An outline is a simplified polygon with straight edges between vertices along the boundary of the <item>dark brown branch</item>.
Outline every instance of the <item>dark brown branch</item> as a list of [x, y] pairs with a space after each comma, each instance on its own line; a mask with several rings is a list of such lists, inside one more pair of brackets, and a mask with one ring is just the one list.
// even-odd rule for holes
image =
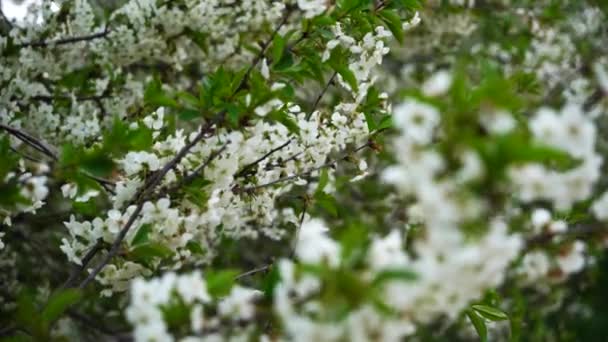
[[333, 166], [340, 161], [344, 160], [350, 156], [353, 153], [359, 152], [361, 150], [372, 145], [372, 141], [368, 141], [363, 145], [358, 147], [354, 150], [324, 164], [320, 166], [312, 168], [301, 173], [293, 175], [280, 178], [274, 181], [269, 182], [264, 184], [247, 187], [242, 188], [237, 186], [233, 187], [233, 192], [238, 194], [239, 193], [251, 193], [257, 190], [268, 187], [291, 180], [307, 176], [316, 171], [329, 167]]
[[228, 144], [224, 144], [220, 149], [210, 154], [210, 155], [205, 162], [199, 166], [192, 172], [173, 184], [166, 187], [160, 190], [159, 193], [153, 198], [161, 198], [169, 194], [173, 193], [185, 185], [190, 184], [195, 179], [202, 174], [202, 173], [214, 159], [218, 157], [226, 148]]
[[263, 272], [271, 268], [273, 264], [268, 264], [261, 266], [248, 271], [240, 274], [235, 277], [235, 280], [239, 280], [242, 278], [261, 272]]
[[314, 112], [319, 104], [321, 100], [333, 82], [338, 73], [334, 72], [327, 83], [326, 84], [324, 88], [319, 94], [316, 99], [311, 109], [306, 118], [308, 120]]
[[88, 253], [84, 256], [82, 260], [81, 265], [76, 265], [72, 270], [67, 280], [62, 284], [61, 288], [64, 289], [71, 287], [78, 276], [88, 265], [92, 259], [101, 249], [101, 243], [99, 240]]
[[83, 288], [90, 283], [117, 253], [120, 246], [126, 235], [135, 221], [138, 217], [142, 210], [144, 202], [140, 201], [137, 205], [134, 211], [129, 218], [127, 223], [119, 233], [117, 237], [112, 244], [110, 249], [107, 254], [103, 257], [101, 262], [97, 264], [85, 279], [79, 284], [79, 288]]
[[4, 124], [0, 124], [0, 128], [11, 134], [26, 144], [49, 157], [54, 160], [58, 160], [56, 153], [49, 148], [46, 144], [27, 133], [23, 131], [9, 126]]
[[286, 23], [294, 8], [291, 6], [287, 8], [287, 9], [285, 14], [280, 22], [272, 33], [269, 39], [262, 43], [260, 52], [256, 56], [245, 73], [233, 95], [239, 91], [243, 89], [248, 80], [249, 76], [253, 70], [262, 59], [265, 55], [266, 50], [271, 43], [278, 32], [285, 23]]
[[[2, 129], [14, 136], [29, 146], [40, 152], [54, 161], [58, 161], [58, 157], [54, 149], [49, 146], [44, 142], [21, 130], [4, 124], [0, 124], [0, 129]], [[111, 193], [115, 193], [112, 188], [115, 184], [111, 181], [95, 176], [85, 172], [82, 172], [83, 175], [97, 182], [107, 191]], [[30, 156], [26, 156], [21, 153], [17, 152], [17, 150], [11, 147], [11, 149], [25, 158], [32, 161], [40, 162], [40, 161]]]
[[560, 233], [553, 233], [549, 232], [537, 235], [527, 239], [526, 244], [526, 249], [530, 249], [537, 246], [541, 246], [548, 243], [552, 241], [554, 237], [558, 236], [571, 237], [584, 237], [595, 234], [604, 234], [608, 233], [608, 229], [605, 225], [589, 224], [580, 224], [568, 230]]
[[41, 41], [28, 42], [15, 45], [19, 48], [28, 47], [45, 47], [50, 45], [55, 46], [75, 43], [83, 41], [90, 41], [101, 38], [106, 37], [110, 31], [108, 26], [106, 26], [103, 31], [96, 33], [88, 35], [71, 37], [64, 38], [51, 41], [39, 40]]
[[81, 325], [85, 328], [92, 329], [106, 336], [115, 338], [116, 341], [128, 341], [132, 340], [131, 336], [130, 331], [116, 331], [105, 326], [101, 324], [98, 319], [88, 316], [72, 309], [68, 309], [67, 312], [68, 316]]
[[598, 88], [587, 98], [583, 105], [583, 110], [587, 111], [591, 110], [594, 106], [604, 98], [607, 94], [604, 93], [602, 89]]
[[[30, 97], [33, 100], [46, 102], [50, 102], [56, 100], [71, 100], [72, 97], [65, 95], [50, 96], [44, 95], [38, 95]], [[77, 101], [98, 101], [110, 97], [109, 93], [105, 93], [100, 95], [78, 96], [75, 98]]]
[[261, 162], [276, 152], [284, 148], [290, 144], [293, 140], [293, 137], [286, 142], [275, 148], [271, 150], [253, 162], [246, 165], [238, 172], [235, 174], [235, 178], [238, 178], [244, 176], [247, 172], [247, 171]]

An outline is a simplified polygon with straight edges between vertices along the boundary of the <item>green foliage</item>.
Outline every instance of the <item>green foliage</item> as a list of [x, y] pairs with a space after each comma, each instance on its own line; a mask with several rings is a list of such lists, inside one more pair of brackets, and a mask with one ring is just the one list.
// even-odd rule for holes
[[18, 334], [12, 337], [12, 340], [45, 341], [50, 340], [51, 329], [56, 321], [65, 314], [70, 307], [80, 301], [83, 295], [81, 291], [77, 289], [60, 290], [52, 294], [40, 310], [37, 306], [34, 293], [30, 291], [22, 291], [17, 301], [18, 307], [15, 317], [15, 320], [24, 335]]
[[144, 95], [144, 101], [151, 106], [155, 107], [159, 107], [164, 106], [173, 108], [178, 107], [177, 101], [168, 95], [166, 93], [162, 88], [162, 84], [159, 79], [155, 78], [148, 84], [145, 90]]
[[398, 41], [398, 42], [403, 44], [404, 34], [402, 27], [402, 20], [400, 15], [396, 11], [388, 9], [386, 9], [379, 12], [380, 17], [386, 25], [390, 30], [393, 35]]
[[[29, 201], [23, 197], [20, 193], [21, 186], [16, 179], [10, 179], [12, 180], [0, 183], [0, 208], [12, 208], [16, 205], [21, 204], [25, 204]], [[10, 141], [7, 135], [4, 135], [0, 137], [0, 161], [0, 179], [6, 179], [10, 172], [14, 169], [18, 162], [18, 156], [10, 150]]]
[[476, 330], [481, 342], [485, 342], [488, 341], [488, 336], [486, 324], [483, 318], [475, 311], [469, 309], [469, 310], [466, 311], [466, 314]]
[[156, 260], [160, 259], [161, 260], [169, 258], [173, 253], [169, 248], [159, 243], [148, 241], [150, 242], [145, 242], [134, 244], [129, 252], [129, 256], [138, 262], [144, 265], [149, 265]]
[[496, 308], [491, 307], [486, 305], [482, 305], [478, 304], [479, 305], [473, 305], [472, 308], [475, 311], [480, 315], [485, 318], [492, 321], [498, 321], [505, 320], [509, 319], [508, 315], [502, 311]]
[[49, 325], [51, 324], [61, 317], [64, 312], [71, 306], [79, 302], [82, 297], [81, 291], [77, 289], [66, 289], [58, 292], [52, 295], [51, 296], [41, 314], [41, 320], [45, 322]]
[[153, 144], [152, 132], [149, 128], [142, 124], [139, 124], [136, 128], [132, 128], [124, 121], [116, 117], [110, 129], [106, 130], [103, 137], [103, 151], [114, 157], [121, 157], [125, 152], [123, 151], [139, 151], [148, 150]]
[[140, 227], [139, 228], [136, 233], [133, 237], [130, 243], [131, 246], [136, 246], [145, 243], [149, 241], [149, 236], [151, 232], [152, 226], [149, 224], [145, 224]]
[[235, 278], [240, 272], [236, 270], [230, 269], [224, 269], [222, 270], [206, 272], [205, 275], [205, 279], [207, 283], [207, 290], [210, 295], [215, 298], [220, 298], [229, 294], [235, 282]]

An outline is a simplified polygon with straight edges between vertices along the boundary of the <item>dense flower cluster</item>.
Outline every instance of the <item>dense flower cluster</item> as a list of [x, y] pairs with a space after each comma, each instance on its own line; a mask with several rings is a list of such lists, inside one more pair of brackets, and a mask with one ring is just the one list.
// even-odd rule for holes
[[538, 320], [566, 307], [566, 313], [592, 311], [576, 293], [590, 284], [586, 274], [600, 273], [607, 245], [608, 204], [606, 118], [608, 111], [607, 7], [596, 1], [452, 1], [293, 0], [237, 1], [233, 0], [125, 1], [66, 0], [33, 4], [26, 17], [14, 22], [0, 12], [0, 281], [0, 336], [26, 334], [35, 339], [169, 341], [246, 340], [279, 341], [365, 341], [438, 340], [448, 335], [516, 341], [523, 328], [533, 327], [538, 340], [561, 340]]

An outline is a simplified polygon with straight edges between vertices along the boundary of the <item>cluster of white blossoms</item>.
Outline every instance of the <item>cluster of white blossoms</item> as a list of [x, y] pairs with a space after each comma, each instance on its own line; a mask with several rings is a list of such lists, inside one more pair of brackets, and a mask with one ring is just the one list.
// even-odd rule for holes
[[[394, 143], [395, 156], [399, 164], [388, 168], [383, 175], [385, 180], [395, 185], [400, 192], [412, 201], [408, 213], [409, 222], [420, 224], [424, 231], [423, 238], [412, 243], [414, 254], [419, 258], [420, 268], [414, 267], [423, 283], [428, 276], [432, 281], [420, 287], [433, 293], [437, 300], [427, 300], [415, 306], [414, 316], [425, 313], [425, 305], [430, 305], [429, 314], [435, 305], [443, 310], [448, 307], [455, 309], [442, 312], [453, 318], [471, 301], [483, 293], [483, 289], [501, 284], [509, 275], [511, 263], [522, 257], [516, 272], [527, 284], [534, 285], [541, 279], [549, 279], [555, 284], [580, 271], [589, 263], [586, 242], [566, 237], [571, 228], [565, 220], [552, 219], [553, 213], [546, 209], [537, 209], [529, 213], [530, 230], [516, 233], [510, 232], [509, 221], [526, 213], [524, 207], [513, 210], [512, 203], [504, 207], [488, 206], [488, 193], [476, 194], [466, 185], [488, 176], [482, 157], [473, 149], [463, 149], [457, 157], [460, 161], [460, 168], [450, 169], [448, 160], [437, 147], [446, 134], [442, 114], [431, 99], [446, 93], [449, 89], [450, 78], [440, 71], [424, 83], [423, 92], [430, 100], [408, 99], [394, 107], [394, 123], [402, 132]], [[560, 113], [548, 108], [541, 108], [531, 118], [527, 127], [532, 137], [532, 142], [561, 151], [570, 158], [569, 166], [564, 167], [538, 162], [519, 162], [508, 168], [508, 188], [514, 188], [513, 199], [526, 203], [544, 203], [556, 211], [571, 209], [573, 205], [592, 198], [601, 173], [602, 157], [596, 149], [597, 128], [592, 115], [585, 113], [579, 104], [567, 103]], [[496, 110], [488, 114], [482, 114], [479, 124], [497, 139], [508, 139], [522, 129], [507, 110]], [[486, 232], [470, 240], [465, 233], [467, 225], [478, 220], [485, 223], [487, 217], [493, 217]], [[608, 196], [603, 194], [591, 207], [597, 219], [606, 219]], [[400, 288], [388, 302], [416, 300], [416, 296], [404, 295], [402, 300], [397, 294], [410, 293]], [[544, 251], [541, 245], [534, 245], [536, 237], [542, 242], [559, 246], [559, 252]], [[440, 278], [442, 273], [433, 270], [444, 266], [450, 277]], [[485, 255], [484, 244], [492, 246]], [[418, 283], [413, 281], [409, 286], [415, 288]], [[394, 257], [393, 260], [408, 260], [401, 257]], [[483, 265], [475, 264], [483, 259]], [[529, 246], [526, 238], [532, 239]], [[468, 267], [475, 271], [467, 272]]]
[[[280, 280], [273, 292], [273, 310], [284, 326], [284, 338], [296, 341], [308, 341], [312, 340], [335, 341], [345, 340], [366, 341], [381, 335], [381, 340], [395, 341], [416, 332], [416, 324], [426, 323], [444, 314], [452, 320], [486, 289], [499, 285], [503, 280], [504, 270], [521, 248], [521, 239], [507, 233], [505, 223], [498, 221], [493, 222], [489, 233], [476, 243], [466, 245], [459, 235], [444, 231], [450, 236], [437, 236], [415, 243], [416, 257], [410, 257], [405, 250], [400, 231], [395, 230], [384, 238], [374, 238], [367, 253], [366, 269], [358, 274], [361, 278], [356, 281], [378, 287], [368, 291], [379, 291], [379, 300], [387, 307], [382, 310], [372, 303], [363, 303], [337, 321], [324, 319], [335, 309], [322, 295], [326, 280], [314, 273], [300, 269], [300, 265], [323, 265], [336, 273], [343, 263], [340, 244], [328, 236], [328, 227], [321, 221], [313, 219], [303, 223], [295, 249], [298, 262], [286, 259], [276, 262]], [[176, 276], [172, 273], [167, 273], [161, 277], [146, 281], [137, 278], [131, 285], [131, 302], [126, 314], [135, 328], [135, 338], [139, 341], [148, 341], [153, 335], [169, 341], [174, 339], [168, 333], [164, 315], [173, 305], [189, 313], [190, 320], [185, 324], [187, 333], [183, 340], [194, 341], [210, 338], [247, 337], [255, 332], [256, 300], [261, 296], [260, 292], [235, 285], [229, 294], [213, 303], [207, 291], [205, 282], [199, 273]], [[390, 278], [379, 281], [388, 272], [413, 272], [415, 279]], [[217, 306], [215, 310], [204, 310], [205, 306]], [[216, 312], [209, 316], [203, 312]]]
[[552, 201], [556, 209], [567, 210], [575, 203], [586, 199], [592, 195], [594, 185], [600, 177], [603, 158], [595, 151], [596, 139], [596, 127], [590, 115], [584, 112], [580, 106], [575, 104], [568, 104], [559, 113], [547, 108], [541, 108], [529, 122], [529, 127], [537, 141], [547, 145], [564, 151], [577, 161], [579, 165], [564, 172], [556, 171], [539, 164], [525, 164], [511, 169], [510, 176], [518, 191], [517, 195], [525, 202], [543, 199]]
[[[530, 217], [530, 233], [534, 236], [544, 236], [556, 243], [561, 245], [559, 253], [553, 255], [548, 251], [534, 249], [525, 253], [519, 265], [516, 269], [516, 273], [522, 277], [524, 282], [531, 286], [543, 286], [541, 280], [549, 280], [554, 283], [566, 280], [568, 276], [579, 272], [585, 267], [587, 257], [585, 253], [586, 249], [586, 244], [580, 240], [576, 240], [571, 242], [564, 239], [563, 234], [567, 232], [569, 228], [566, 221], [552, 218], [552, 214], [549, 210], [542, 208], [533, 210]], [[544, 283], [545, 287], [549, 283]]]
[[[0, 209], [0, 275], [16, 298], [18, 274], [1, 270], [17, 266], [17, 231], [3, 229], [12, 224], [22, 226], [26, 254], [39, 223], [27, 221], [40, 209], [48, 210], [60, 229], [48, 235], [62, 243], [44, 257], [66, 256], [74, 268], [64, 287], [96, 286], [101, 299], [132, 326], [135, 341], [402, 341], [436, 325], [461, 327], [466, 314], [474, 325], [474, 307], [491, 302], [500, 319], [513, 309], [508, 286], [547, 291], [594, 264], [596, 251], [608, 246], [604, 229], [594, 229], [608, 220], [608, 191], [601, 179], [608, 142], [601, 135], [608, 106], [608, 61], [591, 37], [606, 35], [603, 11], [593, 6], [575, 7], [569, 20], [548, 20], [547, 2], [450, 0], [416, 6], [408, 1], [252, 0], [128, 0], [102, 17], [86, 0], [68, 0], [35, 6], [21, 26], [0, 18], [0, 75], [0, 133], [0, 157], [14, 156], [0, 167], [0, 189], [8, 194]], [[66, 312], [65, 317], [100, 313], [95, 301]], [[392, 38], [406, 31], [415, 37], [393, 50]], [[356, 155], [368, 147], [378, 154], [369, 158]], [[485, 38], [513, 34], [513, 41]], [[10, 301], [0, 288], [0, 306]]]
[[[285, 235], [287, 223], [297, 225], [298, 219], [292, 209], [274, 210], [276, 199], [296, 186], [307, 186], [309, 177], [318, 177], [321, 168], [336, 154], [344, 153], [350, 146], [359, 147], [366, 143], [370, 133], [365, 117], [358, 109], [373, 82], [370, 71], [379, 64], [388, 50], [384, 42], [390, 34], [380, 26], [359, 41], [349, 37], [349, 46], [354, 50], [350, 67], [356, 76], [358, 90], [331, 107], [307, 113], [296, 103], [284, 103], [278, 98], [272, 98], [253, 109], [258, 116], [263, 117], [274, 111], [284, 111], [297, 126], [299, 133], [295, 134], [282, 124], [260, 120], [240, 131], [218, 129], [193, 147], [190, 151], [162, 180], [159, 188], [169, 190], [193, 170], [204, 168], [201, 174], [208, 183], [204, 188], [207, 198], [173, 200], [175, 194], [167, 193], [165, 198], [145, 203], [141, 215], [135, 220], [124, 241], [131, 250], [138, 247], [131, 242], [141, 229], [145, 229], [148, 243], [160, 244], [171, 250], [171, 268], [176, 269], [187, 263], [203, 264], [216, 255], [215, 246], [223, 236], [233, 239], [267, 237], [278, 240]], [[129, 151], [118, 163], [122, 175], [117, 178], [112, 199], [114, 208], [105, 215], [90, 220], [80, 221], [73, 217], [66, 224], [71, 236], [63, 240], [62, 249], [74, 263], [80, 263], [82, 256], [100, 241], [111, 244], [136, 210], [136, 205], [129, 202], [137, 193], [147, 175], [159, 170], [196, 137], [196, 132], [188, 134], [179, 128], [173, 135], [166, 136], [160, 133], [166, 127], [165, 110], [161, 108], [132, 125], [131, 130], [144, 126], [152, 130], [155, 141], [151, 151]], [[98, 278], [104, 284], [109, 284], [115, 290], [124, 289], [124, 281], [138, 272], [143, 274], [147, 267], [118, 263], [108, 265]], [[286, 85], [276, 82], [271, 86], [278, 91]], [[383, 99], [379, 110], [386, 113], [387, 103]], [[201, 248], [203, 253], [192, 253], [193, 244]], [[337, 25], [336, 39], [345, 39]], [[339, 82], [348, 91], [351, 86], [345, 82]], [[160, 259], [148, 267], [157, 266]], [[308, 191], [315, 190], [311, 183]]]
[[[10, 209], [0, 209], [0, 222], [8, 226], [11, 226], [11, 217], [21, 213], [34, 213], [45, 204], [45, 200], [49, 193], [48, 185], [47, 184], [49, 168], [47, 164], [43, 163], [27, 161], [24, 159], [19, 159], [17, 169], [8, 173], [2, 181], [5, 184], [19, 184], [19, 190], [14, 199], [13, 207]], [[0, 246], [3, 246], [0, 239]]]
[[[106, 23], [100, 24], [93, 14], [93, 10], [87, 0], [76, 0], [69, 8], [64, 22], [56, 21], [47, 4], [34, 5], [31, 13], [42, 13], [46, 25], [39, 25], [34, 17], [25, 25], [13, 25], [8, 37], [0, 36], [0, 53], [10, 48], [18, 48], [17, 52], [0, 64], [0, 122], [10, 123], [52, 143], [70, 141], [80, 144], [89, 143], [97, 138], [101, 130], [114, 120], [112, 114], [125, 118], [133, 107], [142, 103], [146, 77], [150, 70], [160, 66], [178, 80], [177, 86], [188, 86], [189, 82], [182, 75], [186, 66], [193, 65], [207, 71], [222, 63], [228, 66], [243, 65], [254, 57], [254, 52], [239, 48], [247, 41], [255, 41], [268, 25], [275, 26], [282, 18], [286, 9], [286, 3], [278, 1], [187, 1], [179, 6], [166, 2], [132, 0], [113, 13]], [[91, 38], [63, 45], [62, 40], [91, 36]], [[282, 33], [293, 27], [291, 20], [282, 27]], [[63, 78], [70, 73], [77, 76], [71, 79]], [[81, 84], [87, 93], [79, 92]]]
[[[286, 338], [303, 341], [312, 339], [333, 340], [350, 339], [362, 342], [380, 334], [385, 340], [396, 340], [415, 333], [417, 325], [431, 322], [441, 316], [453, 320], [486, 290], [502, 284], [512, 263], [523, 251], [524, 239], [520, 233], [512, 233], [505, 218], [512, 214], [495, 207], [491, 212], [478, 197], [466, 189], [467, 184], [484, 177], [484, 165], [475, 151], [467, 150], [461, 154], [461, 167], [445, 176], [447, 163], [441, 153], [433, 148], [433, 142], [441, 137], [442, 124], [441, 113], [433, 104], [410, 99], [395, 107], [394, 123], [402, 131], [395, 141], [397, 164], [385, 171], [384, 178], [394, 184], [403, 195], [415, 198], [408, 212], [412, 223], [418, 223], [425, 233], [414, 237], [409, 252], [405, 248], [402, 235], [409, 230], [394, 230], [384, 238], [377, 237], [372, 240], [367, 253], [366, 270], [357, 273], [362, 283], [371, 284], [386, 272], [413, 272], [415, 279], [390, 278], [379, 283], [379, 298], [388, 308], [389, 314], [373, 305], [364, 303], [354, 308], [338, 321], [328, 321], [321, 318], [331, 314], [332, 304], [324, 302], [323, 295], [325, 279], [317, 273], [299, 269], [301, 265], [318, 265], [340, 272], [343, 253], [340, 243], [328, 236], [329, 228], [320, 220], [306, 218], [299, 231], [295, 252], [298, 261], [284, 259], [276, 262], [281, 279], [274, 291], [273, 308], [283, 325]], [[584, 245], [580, 240], [567, 245], [564, 253], [555, 256], [555, 263], [564, 275], [579, 272], [585, 264]], [[524, 254], [520, 273], [530, 279], [548, 276], [552, 260], [546, 253], [533, 251]], [[531, 215], [532, 236], [548, 233], [558, 235], [568, 230], [565, 221], [553, 220], [549, 211], [539, 208]], [[452, 77], [442, 72], [428, 79], [425, 89], [428, 96], [441, 96], [449, 90]], [[484, 233], [472, 239], [465, 232], [465, 224], [485, 215], [493, 215]], [[563, 148], [573, 157], [583, 158], [594, 155], [593, 141]], [[553, 140], [536, 132], [533, 119], [530, 128], [535, 138], [558, 149], [563, 138]], [[248, 334], [255, 311], [250, 305], [246, 316], [237, 333]], [[555, 114], [557, 131], [572, 135], [562, 123], [567, 122]], [[132, 296], [139, 298], [141, 289], [134, 285]], [[498, 131], [498, 135], [510, 132], [514, 127]], [[136, 332], [143, 326], [135, 322]], [[558, 174], [571, 171], [552, 171]], [[229, 303], [236, 300], [226, 297]], [[506, 111], [499, 115], [508, 116]]]
[[[252, 319], [255, 308], [255, 301], [260, 295], [259, 291], [253, 290], [238, 286], [233, 287], [229, 295], [215, 302], [207, 291], [206, 281], [199, 272], [181, 275], [169, 272], [159, 278], [150, 280], [136, 279], [131, 283], [131, 301], [126, 313], [128, 319], [134, 327], [134, 337], [136, 341], [203, 341], [201, 334], [220, 330], [224, 325], [233, 322], [237, 327], [240, 321], [246, 321]], [[191, 336], [175, 339], [169, 331], [164, 313], [171, 309], [182, 311], [179, 316], [188, 318], [187, 331], [191, 332]], [[209, 333], [205, 338], [221, 340], [221, 333]], [[216, 310], [215, 314], [210, 314], [206, 307], [212, 307]]]
[[[401, 232], [396, 229], [384, 238], [374, 238], [369, 247], [365, 271], [361, 272], [362, 281], [380, 279], [385, 272], [413, 272], [415, 279], [402, 279], [398, 277], [383, 281], [379, 287], [379, 300], [387, 306], [389, 314], [368, 302], [349, 312], [348, 316], [337, 322], [320, 319], [333, 309], [330, 303], [324, 303], [322, 298], [315, 298], [325, 284], [313, 274], [295, 272], [295, 264], [287, 260], [280, 261], [281, 282], [275, 290], [275, 309], [285, 326], [289, 338], [298, 341], [316, 340], [337, 341], [343, 340], [366, 341], [379, 336], [381, 340], [396, 341], [416, 332], [416, 324], [427, 323], [443, 315], [454, 320], [461, 311], [482, 294], [484, 290], [501, 284], [504, 278], [504, 272], [512, 259], [516, 257], [521, 247], [521, 239], [514, 235], [509, 235], [504, 222], [496, 221], [491, 224], [490, 232], [476, 243], [466, 243], [456, 230], [444, 230], [440, 232], [430, 232], [427, 238], [415, 242], [413, 247], [416, 257], [411, 257], [405, 250]], [[312, 220], [302, 226], [301, 237], [296, 252], [299, 261], [305, 263], [327, 264], [330, 268], [337, 269], [341, 263], [339, 243], [326, 236], [327, 228], [320, 222]]]

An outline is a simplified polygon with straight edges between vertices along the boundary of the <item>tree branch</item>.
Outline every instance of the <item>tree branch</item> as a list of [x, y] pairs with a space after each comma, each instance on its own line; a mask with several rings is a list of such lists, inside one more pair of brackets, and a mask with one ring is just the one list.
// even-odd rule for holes
[[42, 40], [38, 41], [22, 43], [15, 46], [19, 48], [30, 47], [45, 47], [50, 45], [52, 46], [56, 46], [75, 43], [83, 41], [90, 41], [101, 38], [106, 37], [110, 31], [109, 30], [109, 26], [106, 26], [103, 31], [89, 35], [70, 37], [49, 41]]
[[328, 90], [331, 85], [332, 83], [333, 85], [334, 80], [338, 73], [335, 71], [332, 75], [329, 80], [326, 84], [324, 88], [317, 97], [310, 111], [306, 117], [308, 121], [316, 109], [320, 102], [323, 97]]
[[293, 140], [291, 137], [288, 141], [273, 149], [268, 152], [253, 162], [246, 165], [238, 172], [235, 174], [235, 178], [238, 178], [244, 176], [248, 170], [267, 158], [276, 152], [284, 148], [290, 144]]
[[287, 181], [303, 177], [309, 175], [314, 172], [334, 165], [340, 161], [344, 160], [353, 153], [356, 153], [363, 149], [372, 145], [372, 141], [368, 141], [363, 145], [358, 147], [354, 150], [352, 152], [346, 153], [341, 156], [322, 165], [317, 167], [315, 167], [297, 174], [280, 178], [274, 181], [269, 182], [264, 184], [241, 188], [237, 185], [233, 187], [233, 192], [237, 194], [242, 193], [251, 193], [263, 188], [268, 187]]

